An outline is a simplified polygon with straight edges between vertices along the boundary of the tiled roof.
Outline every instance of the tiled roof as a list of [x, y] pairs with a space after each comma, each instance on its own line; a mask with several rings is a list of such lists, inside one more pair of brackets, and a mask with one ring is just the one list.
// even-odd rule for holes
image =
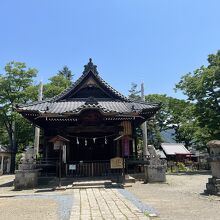
[[10, 153], [11, 152], [7, 147], [0, 145], [0, 153]]
[[[81, 77], [67, 89], [58, 95], [50, 99], [38, 102], [35, 102], [23, 105], [17, 107], [17, 111], [20, 112], [24, 111], [29, 112], [37, 112], [43, 114], [43, 113], [60, 114], [68, 113], [71, 114], [78, 114], [81, 110], [88, 109], [97, 109], [105, 113], [119, 113], [119, 114], [135, 112], [142, 113], [149, 112], [154, 113], [160, 108], [160, 104], [155, 104], [142, 102], [132, 101], [127, 98], [114, 89], [106, 82], [100, 77], [96, 69], [96, 65], [93, 64], [91, 58], [89, 62], [86, 66]], [[103, 99], [99, 98], [90, 97], [86, 98], [72, 98], [71, 94], [72, 94], [77, 90], [79, 86], [88, 74], [93, 75], [99, 83], [99, 84], [103, 85], [103, 88], [110, 93], [112, 97]]]
[[160, 158], [161, 159], [166, 159], [166, 156], [162, 150], [156, 150], [158, 156], [159, 154]]
[[186, 154], [191, 154], [190, 151], [189, 151], [185, 148], [184, 144], [180, 143], [162, 143], [161, 146], [166, 155], [170, 155], [183, 154], [188, 155]]
[[96, 65], [93, 64], [91, 58], [88, 64], [84, 66], [85, 68], [84, 72], [83, 73], [79, 79], [75, 82], [68, 88], [58, 95], [52, 98], [53, 101], [59, 101], [66, 96], [72, 92], [86, 77], [89, 73], [92, 73], [95, 78], [107, 89], [111, 92], [117, 97], [121, 100], [126, 101], [128, 101], [128, 98], [123, 95], [116, 90], [112, 87], [105, 81], [100, 77], [97, 70], [96, 69]]
[[19, 110], [26, 111], [34, 111], [42, 113], [53, 113], [57, 114], [64, 113], [71, 113], [75, 114], [79, 113], [82, 109], [98, 109], [106, 113], [125, 113], [136, 112], [140, 112], [144, 110], [158, 110], [158, 107], [159, 108], [157, 104], [147, 104], [131, 102], [111, 101], [98, 101], [95, 103], [87, 104], [86, 101], [67, 101], [55, 102], [45, 101], [43, 102], [29, 105], [18, 108], [18, 112]]

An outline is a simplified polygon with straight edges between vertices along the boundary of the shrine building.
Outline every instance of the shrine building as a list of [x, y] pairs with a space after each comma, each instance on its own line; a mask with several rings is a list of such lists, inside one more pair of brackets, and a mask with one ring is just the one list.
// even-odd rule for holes
[[58, 95], [50, 99], [21, 105], [16, 108], [18, 112], [36, 126], [41, 128], [40, 152], [42, 153], [42, 171], [49, 173], [56, 173], [57, 168], [56, 165], [59, 158], [59, 152], [54, 144], [52, 140], [56, 137], [60, 137], [66, 143], [62, 148], [62, 170], [63, 176], [106, 176], [116, 172], [121, 172], [121, 170], [112, 168], [110, 162], [112, 158], [124, 158], [127, 162], [137, 157], [137, 145], [136, 128], [149, 119], [159, 110], [160, 105], [155, 103], [149, 103], [131, 100], [117, 91], [101, 78], [97, 70], [97, 66], [93, 64], [91, 58], [88, 64], [84, 66], [84, 70], [80, 78], [64, 91]]

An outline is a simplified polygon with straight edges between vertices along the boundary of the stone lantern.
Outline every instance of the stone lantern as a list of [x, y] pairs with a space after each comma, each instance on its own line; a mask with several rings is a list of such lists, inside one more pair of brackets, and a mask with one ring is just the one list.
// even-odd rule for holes
[[23, 189], [34, 188], [38, 185], [38, 174], [39, 170], [37, 169], [36, 168], [36, 162], [34, 158], [34, 149], [32, 146], [28, 146], [25, 151], [22, 155], [22, 157], [18, 166], [18, 170], [15, 171], [15, 177], [14, 184], [15, 190], [19, 190]]
[[206, 188], [205, 193], [210, 194], [216, 195], [220, 195], [220, 140], [213, 140], [209, 142], [208, 141], [207, 145], [209, 149], [210, 155], [210, 156], [208, 159], [209, 162], [211, 167], [212, 176], [213, 177], [208, 179], [208, 183], [206, 184]]
[[153, 145], [148, 145], [148, 150], [150, 154], [148, 162], [149, 163], [144, 165], [145, 171], [145, 183], [160, 182], [165, 182], [166, 180], [166, 164], [161, 160], [159, 155], [157, 153]]

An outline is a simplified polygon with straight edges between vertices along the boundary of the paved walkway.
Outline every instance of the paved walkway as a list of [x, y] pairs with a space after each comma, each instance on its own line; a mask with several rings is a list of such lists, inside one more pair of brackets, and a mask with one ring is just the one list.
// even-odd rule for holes
[[71, 211], [70, 220], [101, 220], [105, 219], [109, 220], [113, 219], [144, 220], [149, 220], [149, 217], [145, 216], [133, 203], [126, 199], [123, 195], [119, 193], [117, 189], [107, 189], [103, 188], [103, 189], [94, 188], [92, 189], [74, 189], [74, 203]]
[[[114, 219], [118, 219], [149, 220], [149, 217], [143, 214], [143, 211], [147, 210], [145, 206], [144, 209], [139, 207], [140, 202], [138, 199], [138, 205], [131, 196], [128, 195], [128, 191], [123, 189], [109, 188], [96, 188], [74, 189], [69, 189], [65, 191], [48, 191], [32, 189], [33, 190], [14, 191], [13, 183], [14, 175], [8, 176], [0, 176], [0, 219], [20, 220], [31, 219], [35, 220], [39, 219], [44, 220], [58, 220], [56, 219], [65, 220], [69, 219], [72, 220], [88, 220], [93, 219], [97, 220], [101, 219], [105, 219], [109, 220]], [[9, 208], [13, 206], [13, 209]], [[136, 205], [140, 208], [139, 210]], [[42, 204], [47, 204], [46, 206]]]

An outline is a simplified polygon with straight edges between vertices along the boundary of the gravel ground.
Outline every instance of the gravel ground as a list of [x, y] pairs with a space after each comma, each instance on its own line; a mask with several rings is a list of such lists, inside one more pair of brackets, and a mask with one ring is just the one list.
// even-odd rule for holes
[[[28, 190], [14, 191], [13, 185], [14, 175], [5, 175], [0, 177], [0, 220], [28, 220], [33, 219], [33, 220], [37, 219], [44, 220], [65, 220], [69, 219], [69, 217], [73, 202], [73, 193], [67, 193], [64, 191], [50, 191], [45, 190], [44, 192], [40, 189], [41, 190], [33, 189]], [[35, 192], [40, 191], [37, 193]]]
[[140, 210], [144, 213], [149, 216], [153, 216], [157, 215], [157, 214], [156, 210], [152, 207], [151, 207], [147, 204], [144, 203], [140, 200], [132, 193], [125, 189], [119, 189], [121, 188], [117, 189], [119, 193], [121, 193], [124, 197], [130, 201]]
[[54, 219], [54, 220], [58, 219], [57, 211], [56, 210], [58, 209], [58, 205], [55, 201], [47, 199], [39, 199], [9, 198], [1, 198], [0, 201], [0, 219], [9, 220], [28, 220], [33, 219], [33, 220], [37, 219], [44, 220], [50, 220]]
[[[167, 183], [144, 184], [141, 182], [136, 182], [133, 186], [125, 189], [138, 197], [141, 201], [147, 205], [141, 207], [145, 209], [153, 207], [159, 215], [159, 217], [154, 219], [171, 220], [220, 220], [220, 197], [214, 196], [207, 196], [203, 194], [207, 182], [210, 175], [204, 174], [196, 174], [190, 175], [181, 174], [177, 175], [167, 175]], [[59, 210], [64, 208], [60, 204], [60, 202], [71, 205], [72, 202], [68, 195], [63, 192], [47, 192], [35, 193], [36, 190], [13, 191], [12, 182], [14, 178], [14, 175], [0, 176], [0, 219], [9, 220], [14, 220], [39, 219], [41, 220], [64, 219], [60, 216], [68, 216], [64, 213], [59, 213]], [[65, 210], [66, 214], [69, 210]], [[59, 200], [60, 196], [62, 201]]]
[[167, 183], [161, 184], [156, 183], [154, 184], [144, 184], [141, 182], [137, 182], [131, 187], [127, 189], [138, 197], [143, 202], [150, 206], [154, 207], [159, 215], [159, 219], [166, 220], [220, 220], [220, 197], [214, 196], [207, 196], [203, 194], [207, 181], [210, 176], [205, 174], [196, 174], [192, 175], [180, 174], [178, 175], [167, 175]]

